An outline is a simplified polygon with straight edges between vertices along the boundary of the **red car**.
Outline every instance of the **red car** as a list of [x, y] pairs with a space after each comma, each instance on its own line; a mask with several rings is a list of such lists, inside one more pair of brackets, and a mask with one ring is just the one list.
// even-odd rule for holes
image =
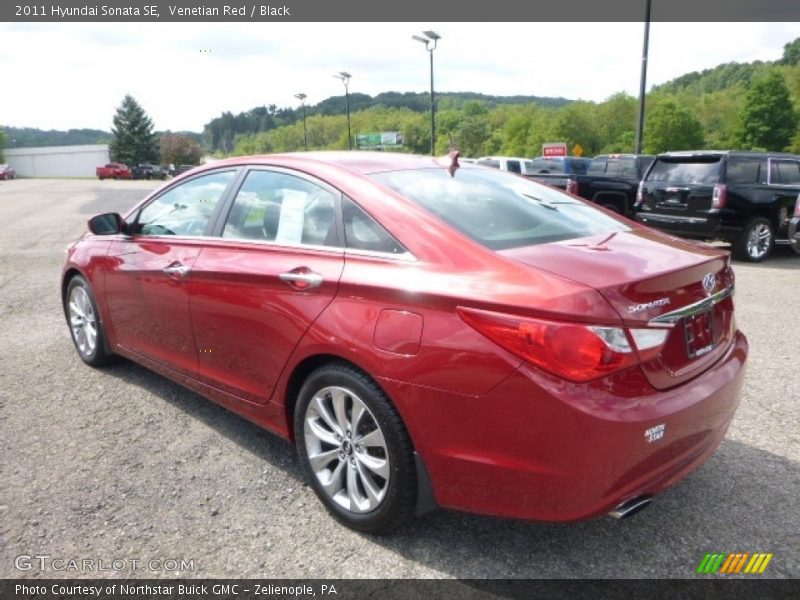
[[131, 169], [126, 165], [122, 163], [108, 163], [108, 164], [96, 168], [96, 175], [99, 180], [108, 179], [132, 179], [133, 177]]
[[154, 192], [126, 215], [106, 214], [90, 219], [88, 232], [70, 248], [62, 285], [64, 309], [78, 354], [88, 365], [100, 366], [119, 354], [179, 382], [296, 444], [302, 466], [321, 501], [343, 523], [363, 531], [383, 531], [436, 506], [522, 519], [568, 521], [609, 513], [621, 517], [647, 506], [651, 497], [679, 481], [705, 461], [721, 443], [741, 396], [748, 346], [733, 317], [734, 278], [727, 252], [664, 235], [560, 191], [511, 174], [443, 159], [361, 152], [239, 157], [199, 168]]
[[7, 164], [0, 164], [0, 180], [11, 180], [15, 179], [16, 174], [14, 168]]

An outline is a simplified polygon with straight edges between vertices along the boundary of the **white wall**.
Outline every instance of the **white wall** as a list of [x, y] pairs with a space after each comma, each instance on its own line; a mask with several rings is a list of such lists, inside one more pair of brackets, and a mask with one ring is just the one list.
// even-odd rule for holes
[[94, 177], [96, 166], [102, 166], [109, 162], [109, 150], [108, 145], [77, 145], [73, 146], [62, 146], [31, 148], [16, 148], [4, 150], [5, 161], [13, 167], [18, 177]]

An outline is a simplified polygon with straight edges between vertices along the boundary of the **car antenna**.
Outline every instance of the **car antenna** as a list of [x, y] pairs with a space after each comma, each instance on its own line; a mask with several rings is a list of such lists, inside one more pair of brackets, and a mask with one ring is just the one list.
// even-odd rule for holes
[[450, 146], [449, 157], [450, 163], [448, 167], [448, 171], [451, 177], [454, 178], [455, 172], [460, 166], [458, 159], [460, 155], [460, 151], [458, 149], [457, 144], [451, 132], [448, 134], [449, 140], [449, 148]]

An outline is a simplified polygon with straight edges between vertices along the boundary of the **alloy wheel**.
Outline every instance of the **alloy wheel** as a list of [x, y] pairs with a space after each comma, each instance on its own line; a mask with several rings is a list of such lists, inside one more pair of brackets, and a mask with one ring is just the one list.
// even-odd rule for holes
[[747, 251], [750, 257], [757, 260], [763, 257], [768, 251], [770, 246], [772, 233], [769, 227], [766, 223], [756, 223], [752, 228], [749, 233], [747, 241]]
[[97, 325], [95, 313], [89, 296], [84, 287], [79, 285], [72, 288], [69, 298], [68, 309], [70, 326], [73, 338], [78, 349], [82, 356], [89, 357], [94, 354], [97, 346]]
[[386, 497], [390, 478], [390, 462], [386, 439], [374, 415], [356, 393], [344, 387], [329, 386], [321, 389], [313, 396], [307, 407], [304, 420], [304, 438], [306, 451], [310, 466], [324, 493], [339, 506], [354, 513], [365, 513], [375, 510]]

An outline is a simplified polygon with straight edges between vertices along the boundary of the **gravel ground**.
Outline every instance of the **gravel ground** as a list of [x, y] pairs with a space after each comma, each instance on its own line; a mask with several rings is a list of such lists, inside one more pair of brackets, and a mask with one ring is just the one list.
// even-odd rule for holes
[[[0, 476], [0, 577], [93, 576], [158, 577], [389, 577], [393, 578], [624, 577], [691, 577], [706, 552], [773, 552], [767, 574], [774, 577], [800, 577], [800, 508], [800, 410], [800, 339], [797, 335], [797, 302], [800, 295], [800, 259], [783, 247], [765, 265], [736, 265], [738, 322], [751, 342], [750, 366], [742, 405], [723, 445], [706, 465], [634, 518], [622, 522], [606, 518], [570, 525], [530, 524], [438, 510], [390, 536], [377, 538], [343, 529], [329, 516], [303, 481], [290, 444], [157, 375], [127, 361], [99, 371], [83, 365], [73, 349], [60, 307], [59, 280], [66, 245], [80, 234], [93, 213], [125, 209], [157, 185], [150, 182], [67, 180], [19, 180], [0, 183]], [[42, 555], [65, 560], [126, 561], [122, 571], [62, 572], [45, 569], [18, 570], [20, 555]], [[193, 561], [182, 568], [168, 561]]]

